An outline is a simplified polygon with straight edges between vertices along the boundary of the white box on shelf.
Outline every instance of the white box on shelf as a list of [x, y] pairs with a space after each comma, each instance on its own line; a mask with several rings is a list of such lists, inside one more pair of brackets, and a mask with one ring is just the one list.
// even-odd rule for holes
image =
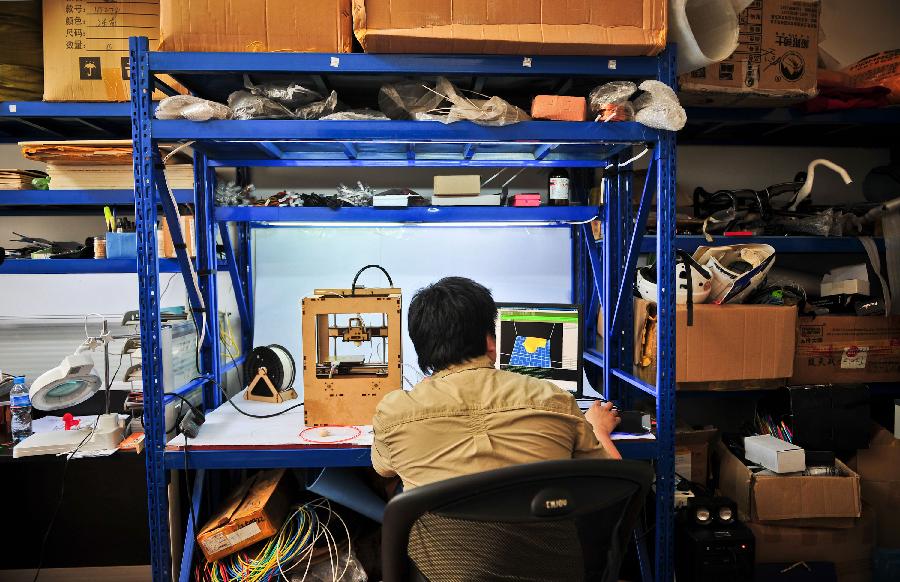
[[806, 469], [804, 449], [770, 435], [744, 437], [745, 456], [748, 461], [758, 464], [776, 473], [782, 474], [786, 473], [801, 472]]

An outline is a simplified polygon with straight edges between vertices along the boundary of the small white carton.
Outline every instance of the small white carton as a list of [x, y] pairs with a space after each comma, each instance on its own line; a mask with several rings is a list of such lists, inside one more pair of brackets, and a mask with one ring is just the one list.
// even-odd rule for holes
[[800, 472], [806, 469], [804, 449], [770, 435], [744, 437], [745, 456], [748, 461], [758, 464], [778, 474]]

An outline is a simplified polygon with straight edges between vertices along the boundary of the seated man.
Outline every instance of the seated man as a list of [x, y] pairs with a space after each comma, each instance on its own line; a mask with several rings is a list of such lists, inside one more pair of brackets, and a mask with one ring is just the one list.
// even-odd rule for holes
[[388, 393], [379, 404], [373, 421], [375, 437], [371, 455], [375, 470], [384, 477], [399, 475], [406, 489], [458, 476], [524, 463], [573, 458], [621, 458], [609, 435], [620, 421], [611, 404], [597, 402], [583, 415], [572, 395], [548, 381], [494, 368], [496, 353], [495, 326], [497, 308], [488, 288], [463, 277], [447, 277], [417, 292], [410, 305], [408, 319], [409, 333], [417, 352], [420, 369], [431, 375], [408, 392], [399, 390]]

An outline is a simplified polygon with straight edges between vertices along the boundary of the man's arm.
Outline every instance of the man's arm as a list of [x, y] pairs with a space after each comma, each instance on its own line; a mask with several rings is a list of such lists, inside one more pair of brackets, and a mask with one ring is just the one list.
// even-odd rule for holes
[[390, 447], [384, 439], [385, 433], [381, 425], [379, 412], [377, 410], [373, 422], [373, 426], [374, 438], [371, 450], [372, 465], [376, 472], [383, 477], [392, 477], [397, 475], [396, 471], [393, 467], [391, 461]]
[[610, 458], [617, 459], [622, 458], [613, 441], [610, 436], [621, 420], [611, 402], [602, 403], [596, 400], [592, 405], [585, 413], [585, 417], [588, 423], [592, 426], [594, 434], [599, 442], [608, 453]]

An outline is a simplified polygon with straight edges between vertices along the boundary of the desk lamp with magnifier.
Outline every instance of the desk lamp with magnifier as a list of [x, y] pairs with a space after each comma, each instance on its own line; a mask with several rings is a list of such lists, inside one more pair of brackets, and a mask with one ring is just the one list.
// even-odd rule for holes
[[90, 337], [71, 355], [65, 357], [58, 366], [39, 376], [31, 386], [29, 393], [33, 407], [42, 410], [58, 410], [75, 406], [87, 400], [99, 390], [101, 381], [94, 368], [94, 362], [90, 352], [102, 346], [104, 351], [106, 385], [106, 413], [99, 416], [96, 423], [65, 430], [54, 430], [32, 434], [13, 448], [13, 458], [38, 455], [70, 453], [76, 451], [92, 451], [113, 449], [124, 439], [124, 427], [119, 421], [118, 415], [109, 413], [110, 402], [109, 393], [111, 382], [109, 367], [109, 342], [114, 338], [110, 335], [107, 322], [103, 320], [101, 336]]

